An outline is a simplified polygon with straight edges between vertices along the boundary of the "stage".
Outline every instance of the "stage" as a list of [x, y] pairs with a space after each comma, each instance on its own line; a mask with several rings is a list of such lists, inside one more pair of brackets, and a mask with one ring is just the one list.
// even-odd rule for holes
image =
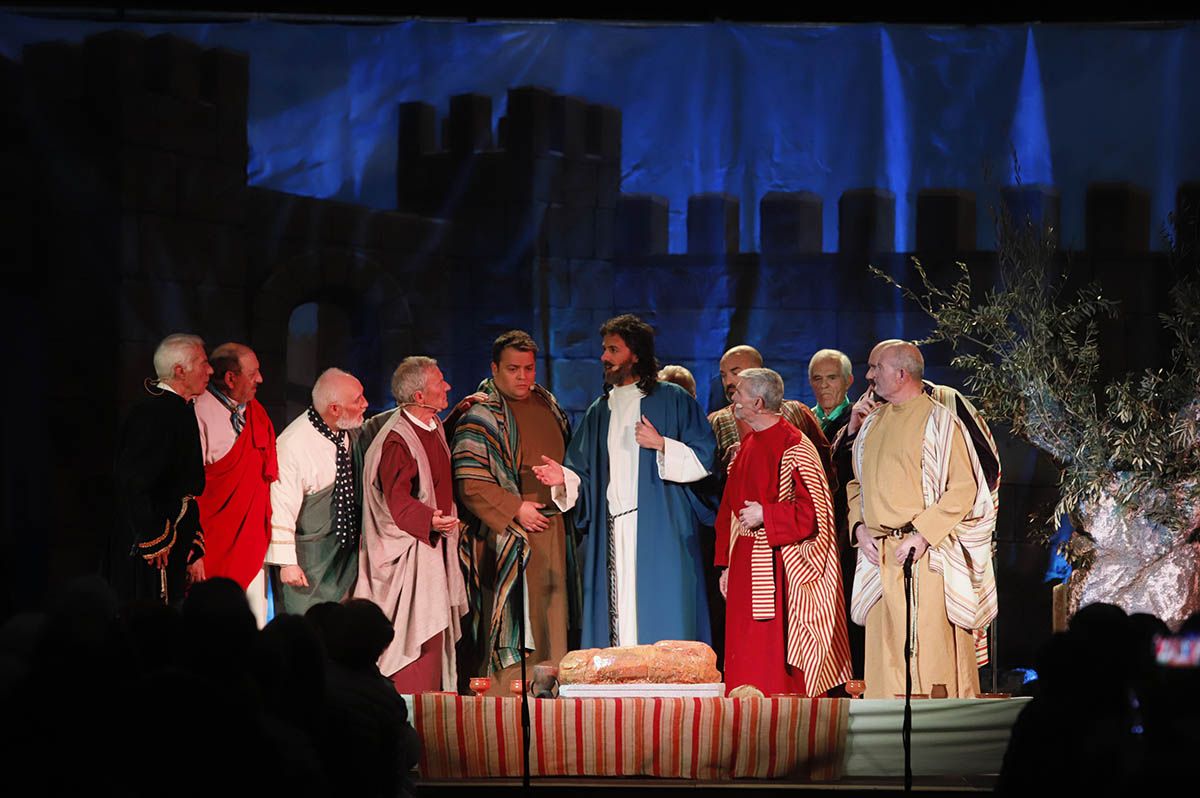
[[[619, 786], [624, 790], [722, 790], [732, 787], [888, 790], [903, 784], [903, 749], [901, 741], [903, 701], [892, 700], [809, 699], [782, 697], [765, 699], [682, 698], [579, 699], [530, 700], [532, 785], [543, 790], [585, 792]], [[407, 697], [411, 718], [422, 740], [421, 783], [435, 791], [487, 781], [490, 787], [518, 788], [521, 782], [520, 703], [517, 698], [465, 697], [441, 693]], [[916, 786], [950, 792], [990, 790], [1004, 754], [1012, 724], [1029, 699], [985, 700], [914, 700], [913, 705], [912, 767]]]

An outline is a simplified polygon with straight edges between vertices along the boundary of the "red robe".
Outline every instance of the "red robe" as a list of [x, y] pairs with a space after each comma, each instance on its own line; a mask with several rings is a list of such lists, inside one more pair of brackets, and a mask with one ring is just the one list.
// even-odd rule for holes
[[[416, 499], [419, 480], [418, 465], [407, 444], [398, 432], [392, 431], [384, 442], [379, 468], [379, 477], [393, 519], [397, 525], [419, 539], [425, 545], [435, 546], [440, 536], [432, 531], [433, 509]], [[419, 658], [389, 676], [397, 692], [411, 694], [440, 690], [442, 671], [442, 632], [422, 644]], [[437, 439], [443, 434], [440, 428], [430, 431], [413, 423], [413, 427], [429, 462], [437, 507], [446, 515], [457, 515], [453, 498], [453, 483], [449, 454]]]
[[[790, 693], [818, 695], [849, 678], [849, 656], [836, 541], [829, 490], [817, 451], [801, 432], [782, 419], [771, 428], [747, 435], [732, 465], [716, 521], [716, 565], [729, 567], [726, 620], [725, 681], [728, 689], [750, 683], [767, 694]], [[753, 538], [735, 534], [736, 514], [750, 500], [763, 505], [763, 530], [770, 555], [764, 554], [765, 579], [761, 581], [756, 603], [752, 577]]]
[[246, 424], [230, 451], [219, 460], [205, 467], [205, 490], [197, 500], [206, 546], [204, 560], [206, 577], [225, 577], [233, 579], [245, 590], [261, 569], [270, 540], [271, 518], [270, 483], [278, 478], [275, 431], [266, 411], [256, 399], [246, 405]]

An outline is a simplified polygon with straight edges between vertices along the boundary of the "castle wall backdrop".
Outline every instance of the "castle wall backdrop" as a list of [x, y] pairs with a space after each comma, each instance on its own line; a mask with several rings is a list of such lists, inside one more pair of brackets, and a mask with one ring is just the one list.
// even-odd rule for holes
[[[541, 378], [577, 416], [601, 388], [596, 327], [615, 312], [637, 311], [657, 326], [661, 361], [683, 363], [698, 376], [701, 403], [715, 407], [716, 359], [729, 344], [752, 342], [787, 379], [790, 395], [811, 402], [805, 367], [814, 350], [831, 345], [850, 354], [861, 391], [868, 348], [881, 337], [920, 337], [928, 321], [867, 271], [870, 262], [910, 282], [912, 253], [943, 276], [964, 260], [985, 286], [995, 272], [990, 207], [1000, 202], [1054, 230], [1080, 279], [1099, 277], [1128, 312], [1103, 330], [1112, 371], [1149, 366], [1164, 354], [1156, 314], [1163, 306], [1167, 265], [1159, 232], [1169, 213], [1200, 196], [1200, 105], [1193, 85], [1200, 70], [1200, 28], [796, 26], [413, 22], [382, 26], [305, 26], [274, 23], [116, 25], [0, 16], [0, 99], [4, 104], [3, 314], [14, 376], [4, 402], [3, 559], [6, 611], [39, 603], [51, 585], [92, 568], [111, 517], [109, 475], [116, 424], [150, 372], [152, 346], [165, 333], [187, 329], [215, 343], [241, 339], [259, 350], [267, 381], [260, 394], [279, 427], [301, 409], [314, 374], [335, 363], [361, 374], [374, 407], [385, 407], [390, 369], [407, 353], [437, 356], [460, 396], [486, 375], [490, 340], [503, 329], [525, 326], [542, 344]], [[1001, 661], [1022, 662], [1048, 628], [1047, 551], [1026, 539], [1029, 512], [1054, 495], [1052, 473], [1028, 448], [1006, 440], [1000, 561], [1008, 633]], [[929, 350], [931, 378], [956, 384], [946, 347]]]

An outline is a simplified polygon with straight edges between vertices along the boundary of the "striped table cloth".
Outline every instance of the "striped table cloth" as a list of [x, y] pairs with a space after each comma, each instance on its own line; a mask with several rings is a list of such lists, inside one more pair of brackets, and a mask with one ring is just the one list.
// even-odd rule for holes
[[[531, 724], [530, 772], [532, 777], [655, 777], [712, 781], [751, 779], [833, 780], [840, 777], [849, 718], [849, 700], [781, 697], [739, 699], [709, 698], [593, 698], [530, 700]], [[522, 769], [520, 700], [512, 697], [479, 697], [431, 693], [414, 696], [414, 721], [422, 742], [420, 773], [425, 780], [521, 776]]]

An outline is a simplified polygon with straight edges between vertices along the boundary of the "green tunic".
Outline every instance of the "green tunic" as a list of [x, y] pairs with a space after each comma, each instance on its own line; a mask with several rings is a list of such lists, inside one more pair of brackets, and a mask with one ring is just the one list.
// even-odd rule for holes
[[358, 566], [358, 547], [342, 547], [333, 533], [333, 514], [332, 501], [334, 486], [330, 486], [304, 498], [296, 521], [295, 540], [297, 563], [306, 576], [310, 587], [294, 587], [283, 584], [278, 577], [278, 569], [272, 569], [276, 612], [301, 615], [314, 605], [328, 601], [341, 602], [353, 588]]

